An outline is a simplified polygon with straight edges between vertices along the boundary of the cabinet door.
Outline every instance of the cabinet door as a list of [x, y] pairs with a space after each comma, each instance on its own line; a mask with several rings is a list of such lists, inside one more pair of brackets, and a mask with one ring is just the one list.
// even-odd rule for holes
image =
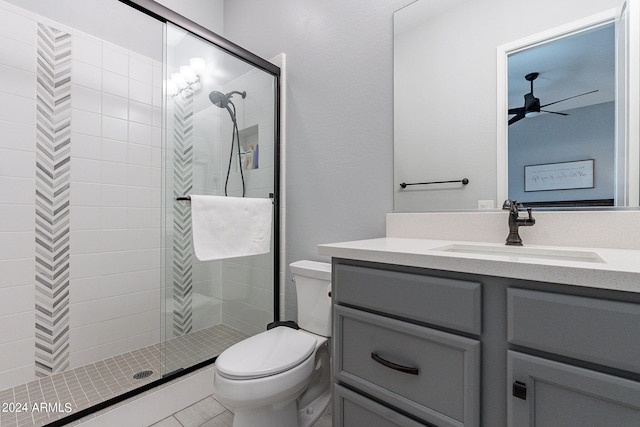
[[542, 427], [627, 426], [640, 426], [640, 383], [574, 366], [560, 363], [515, 352], [508, 351], [508, 425], [513, 427], [534, 426]]
[[335, 417], [335, 427], [371, 426], [380, 427], [423, 427], [425, 425], [407, 417], [391, 409], [361, 395], [338, 385], [334, 386]]

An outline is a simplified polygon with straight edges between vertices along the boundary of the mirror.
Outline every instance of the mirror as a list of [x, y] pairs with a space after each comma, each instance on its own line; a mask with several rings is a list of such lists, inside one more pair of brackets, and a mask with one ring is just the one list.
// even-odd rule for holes
[[[396, 12], [394, 16], [394, 211], [405, 212], [500, 208], [504, 199], [529, 197], [533, 205], [591, 208], [598, 205], [638, 206], [638, 172], [637, 125], [625, 117], [637, 116], [638, 92], [637, 83], [624, 77], [637, 75], [637, 58], [619, 54], [615, 49], [633, 50], [610, 41], [625, 34], [629, 26], [626, 20], [615, 20], [620, 11], [619, 0], [564, 1], [560, 4], [546, 0], [533, 4], [503, 0], [420, 0]], [[619, 61], [595, 76], [570, 71], [577, 63], [560, 65], [558, 58], [545, 66], [539, 59], [546, 49], [552, 48], [561, 50], [560, 58], [584, 61], [577, 48], [562, 46], [596, 35], [597, 30], [606, 30], [607, 55]], [[570, 132], [580, 128], [578, 110], [588, 105], [606, 108], [606, 114], [595, 112], [596, 117], [609, 117], [607, 137], [587, 134], [608, 144], [606, 156], [562, 144], [556, 140], [587, 140], [584, 134]], [[522, 119], [510, 126], [508, 110], [525, 106], [524, 95], [531, 92], [530, 82], [524, 76], [534, 72], [540, 73], [534, 81], [534, 95], [543, 105], [594, 90], [599, 91], [542, 108], [570, 115], [542, 113], [534, 119]], [[575, 178], [560, 186], [524, 184], [524, 180], [557, 178], [577, 167], [579, 176], [593, 172], [593, 188], [590, 178]], [[518, 141], [530, 151], [516, 162]], [[543, 122], [565, 118], [560, 127]], [[542, 127], [527, 132], [525, 128], [534, 124]], [[516, 94], [513, 101], [508, 91], [512, 87]], [[613, 69], [621, 72], [615, 77], [611, 75]], [[507, 179], [511, 168], [514, 179]], [[551, 92], [543, 95], [545, 85]]]

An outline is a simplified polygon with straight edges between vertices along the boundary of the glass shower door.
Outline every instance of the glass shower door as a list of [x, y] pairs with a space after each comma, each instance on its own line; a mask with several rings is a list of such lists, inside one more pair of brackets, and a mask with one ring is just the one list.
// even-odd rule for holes
[[[274, 320], [274, 235], [272, 227], [272, 251], [267, 254], [212, 261], [198, 261], [193, 253], [191, 214], [189, 195], [212, 195], [236, 197], [269, 198], [274, 192], [276, 169], [275, 165], [276, 77], [232, 55], [212, 44], [171, 24], [167, 24], [165, 42], [165, 129], [163, 202], [165, 235], [164, 240], [165, 253], [163, 307], [163, 358], [165, 375], [210, 360], [234, 343], [265, 330], [266, 324]], [[240, 222], [232, 226], [244, 227]]]

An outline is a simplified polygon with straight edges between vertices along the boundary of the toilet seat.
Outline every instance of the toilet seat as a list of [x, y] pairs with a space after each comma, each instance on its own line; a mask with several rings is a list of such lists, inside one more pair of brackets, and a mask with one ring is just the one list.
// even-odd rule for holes
[[256, 379], [278, 374], [291, 369], [300, 364], [312, 355], [316, 347], [316, 339], [306, 333], [286, 327], [276, 327], [246, 339], [226, 349], [215, 361], [216, 369], [221, 376], [231, 379]]

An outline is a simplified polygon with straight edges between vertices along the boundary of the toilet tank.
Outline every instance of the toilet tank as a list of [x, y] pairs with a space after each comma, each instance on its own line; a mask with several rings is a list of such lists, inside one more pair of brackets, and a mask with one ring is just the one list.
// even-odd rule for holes
[[331, 288], [331, 264], [312, 261], [305, 260], [295, 262], [290, 264], [290, 268], [294, 277], [297, 296], [297, 302], [298, 324], [300, 328], [318, 335], [329, 337], [331, 336], [331, 299], [329, 295]]

